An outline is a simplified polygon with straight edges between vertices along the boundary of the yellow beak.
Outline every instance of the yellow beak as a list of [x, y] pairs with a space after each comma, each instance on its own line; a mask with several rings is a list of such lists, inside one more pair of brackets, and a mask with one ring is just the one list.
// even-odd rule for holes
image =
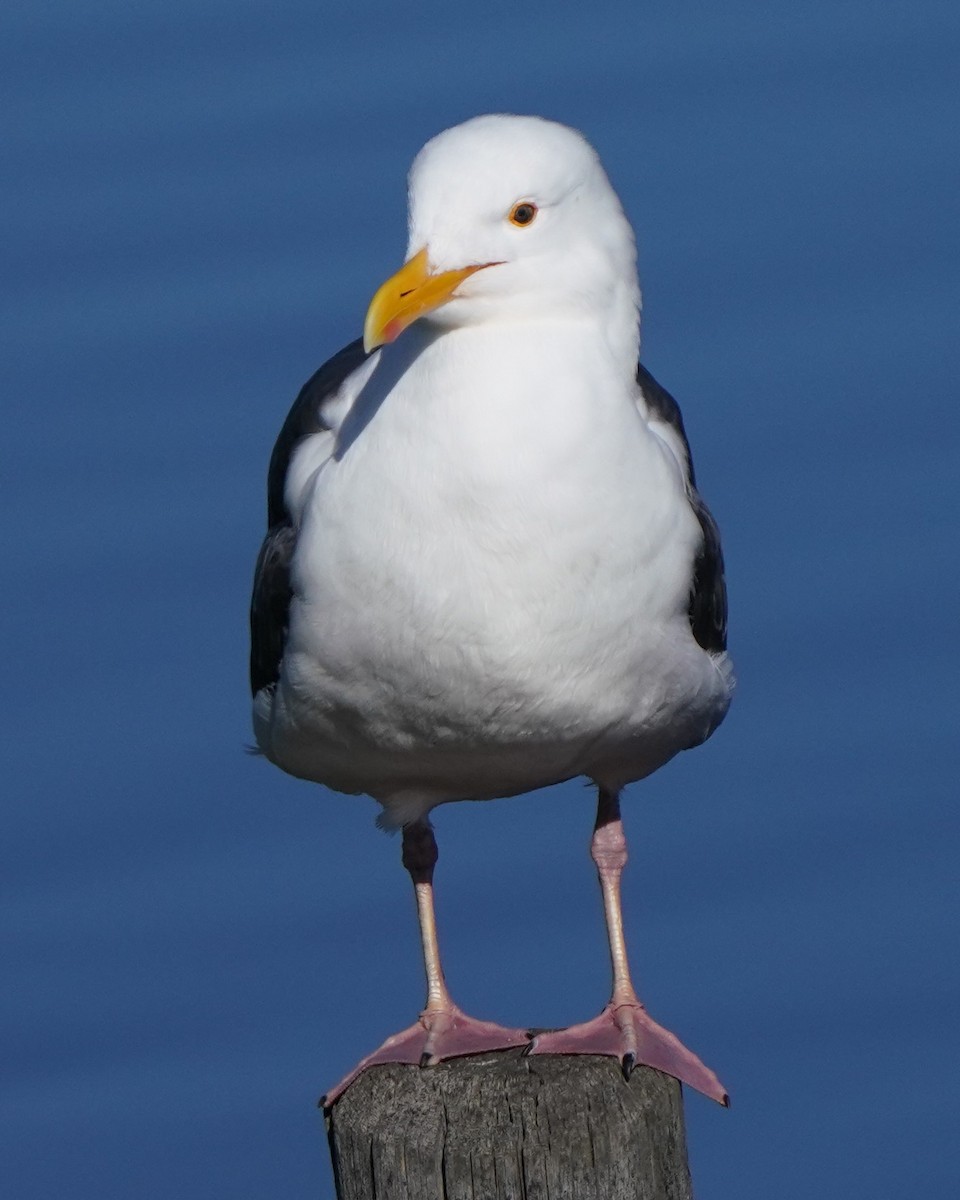
[[427, 250], [423, 248], [377, 290], [367, 311], [364, 327], [364, 347], [367, 353], [386, 343], [394, 341], [400, 333], [420, 317], [436, 309], [449, 300], [460, 283], [476, 272], [495, 263], [486, 263], [431, 274], [429, 270]]

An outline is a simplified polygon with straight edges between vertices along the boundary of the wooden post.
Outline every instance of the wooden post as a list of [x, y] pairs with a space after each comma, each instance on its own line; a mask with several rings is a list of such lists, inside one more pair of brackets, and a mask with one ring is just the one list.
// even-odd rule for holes
[[326, 1116], [338, 1200], [691, 1200], [680, 1085], [675, 1079], [639, 1066], [627, 1084], [615, 1059], [595, 1056], [521, 1057], [516, 1050], [452, 1060], [432, 1068], [399, 1065], [377, 1066], [362, 1073]]

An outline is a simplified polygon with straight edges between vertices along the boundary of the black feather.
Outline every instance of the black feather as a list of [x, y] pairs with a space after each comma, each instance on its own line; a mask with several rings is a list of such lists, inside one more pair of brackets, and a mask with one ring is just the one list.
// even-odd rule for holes
[[289, 518], [284, 499], [286, 477], [293, 451], [305, 438], [329, 428], [323, 417], [323, 403], [336, 395], [347, 378], [364, 363], [366, 358], [361, 339], [357, 339], [342, 349], [319, 368], [302, 387], [285, 420], [273, 448], [268, 471], [268, 524], [269, 528]]
[[295, 449], [305, 438], [329, 428], [323, 416], [323, 404], [336, 395], [347, 378], [362, 365], [366, 357], [361, 340], [351, 343], [326, 362], [303, 386], [288, 414], [273, 449], [268, 472], [268, 531], [257, 560], [250, 610], [251, 649], [250, 654], [250, 681], [253, 694], [277, 682], [287, 634], [291, 591], [290, 567], [297, 536], [284, 496], [287, 472]]
[[283, 523], [272, 528], [263, 542], [257, 561], [250, 610], [251, 644], [250, 661], [250, 685], [254, 695], [263, 688], [277, 682], [287, 634], [289, 608], [291, 599], [290, 576], [290, 563], [296, 539], [296, 532], [291, 524]]
[[688, 494], [702, 530], [703, 541], [694, 565], [694, 577], [689, 608], [690, 625], [695, 639], [702, 648], [711, 652], [725, 651], [727, 642], [727, 601], [723, 557], [718, 527], [709, 509], [697, 490], [694, 467], [680, 407], [672, 395], [663, 388], [643, 366], [638, 365], [637, 380], [649, 411], [661, 421], [671, 426], [679, 435], [686, 451], [689, 486]]

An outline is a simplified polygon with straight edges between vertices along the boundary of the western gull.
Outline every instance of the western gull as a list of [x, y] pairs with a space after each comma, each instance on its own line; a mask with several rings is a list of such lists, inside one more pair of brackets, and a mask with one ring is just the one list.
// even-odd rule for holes
[[[646, 1013], [631, 983], [622, 923], [620, 877], [627, 856], [618, 800], [622, 789], [710, 736], [727, 712], [734, 680], [726, 649], [726, 598], [718, 528], [698, 492], [680, 409], [638, 361], [640, 300], [633, 233], [595, 151], [577, 131], [537, 117], [486, 114], [441, 133], [422, 148], [410, 170], [408, 261], [374, 294], [361, 338], [334, 355], [303, 387], [282, 428], [268, 468], [268, 533], [258, 558], [251, 610], [253, 719], [258, 749], [284, 771], [343, 793], [367, 793], [381, 804], [380, 826], [402, 829], [402, 858], [415, 889], [427, 983], [427, 1002], [417, 1021], [364, 1059], [324, 1097], [330, 1105], [364, 1066], [387, 1062], [430, 1064], [455, 1056], [521, 1045], [529, 1052], [617, 1055], [627, 1076], [636, 1063], [648, 1063], [725, 1104], [727, 1094], [714, 1073]], [[599, 797], [591, 850], [601, 885], [613, 971], [612, 999], [594, 1021], [538, 1036], [471, 1018], [453, 1003], [442, 972], [434, 915], [433, 876], [437, 850], [429, 814], [440, 803], [510, 796], [581, 776], [595, 783]]]

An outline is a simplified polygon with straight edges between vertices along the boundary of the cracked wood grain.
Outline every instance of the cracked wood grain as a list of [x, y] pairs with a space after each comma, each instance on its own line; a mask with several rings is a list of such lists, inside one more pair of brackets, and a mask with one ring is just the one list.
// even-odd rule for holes
[[521, 1057], [516, 1050], [457, 1059], [426, 1070], [401, 1064], [370, 1068], [351, 1085], [326, 1117], [339, 1200], [691, 1200], [680, 1084], [648, 1068], [637, 1068], [627, 1084], [615, 1059], [591, 1056]]

